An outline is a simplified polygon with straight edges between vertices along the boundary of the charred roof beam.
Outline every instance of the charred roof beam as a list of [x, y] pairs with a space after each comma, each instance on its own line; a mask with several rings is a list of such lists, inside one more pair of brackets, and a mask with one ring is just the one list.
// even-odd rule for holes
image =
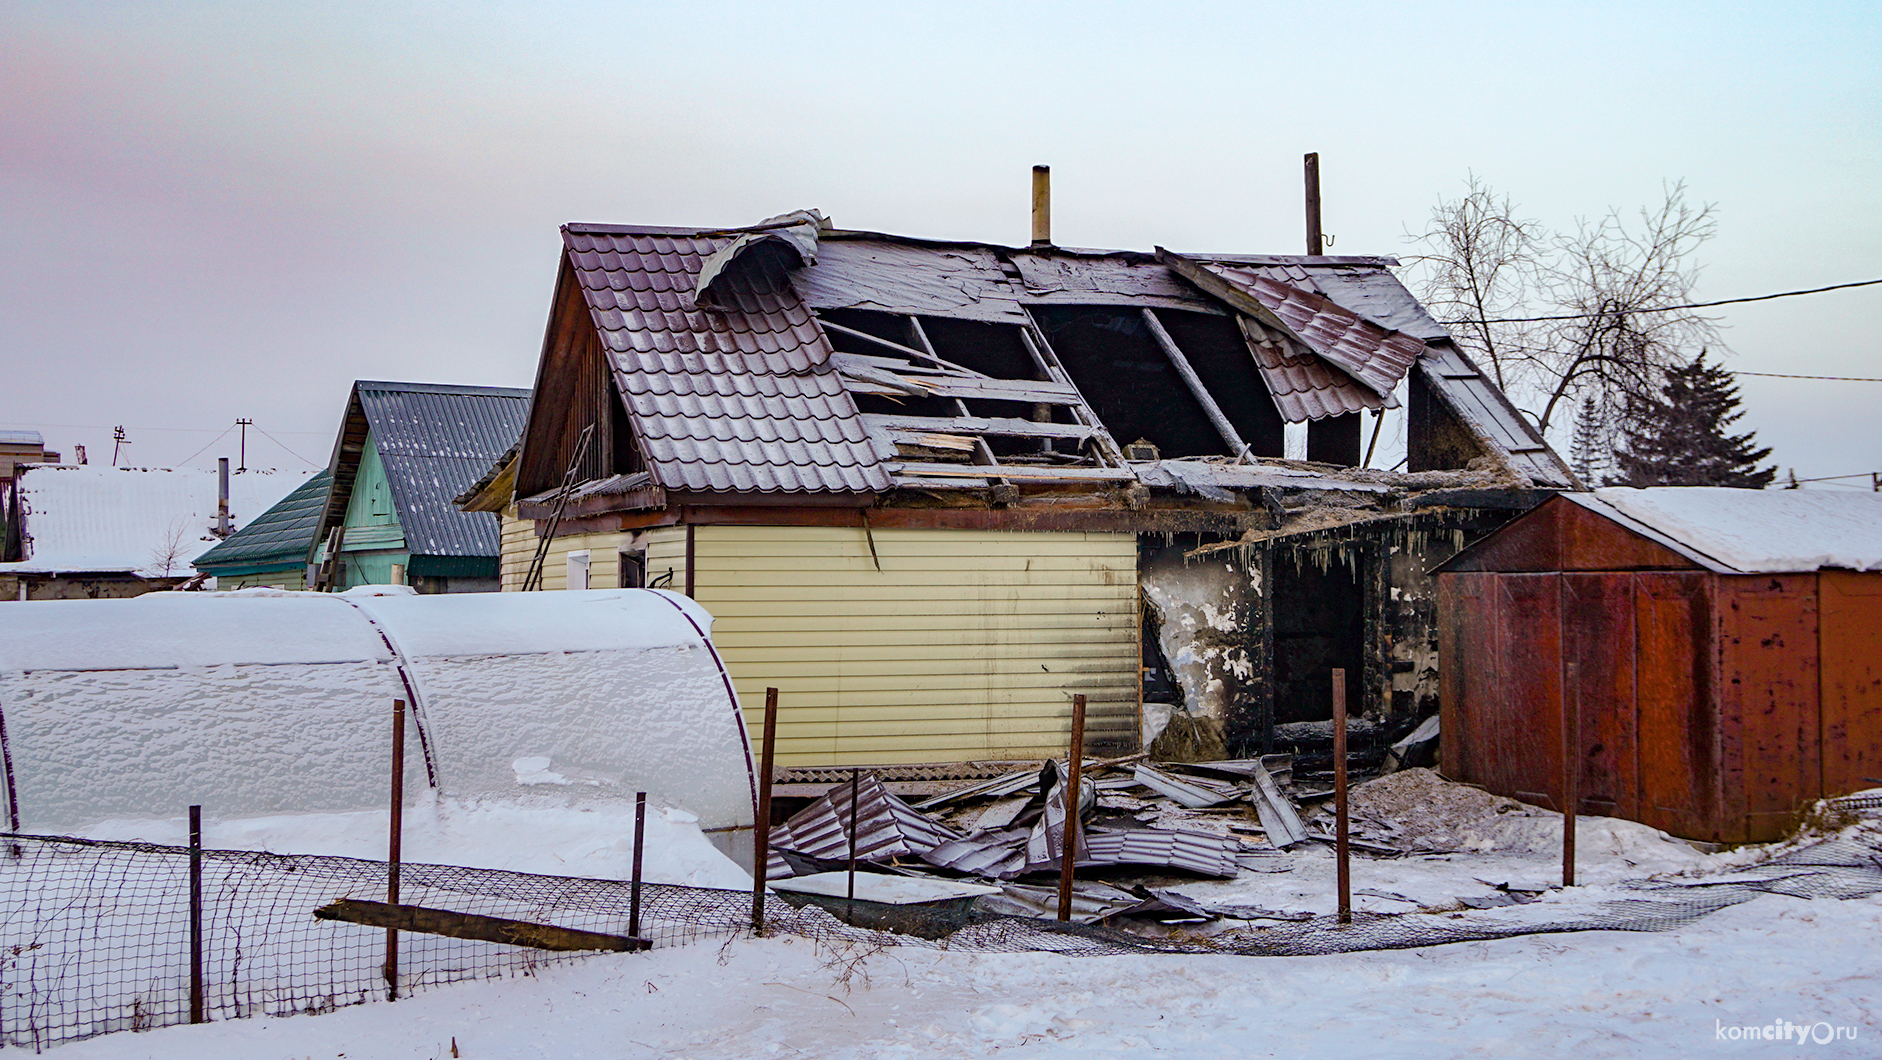
[[1078, 423], [1093, 430], [1093, 445], [1101, 463], [1111, 467], [1122, 468], [1126, 466], [1122, 451], [1066, 372], [1030, 311], [1021, 307], [1028, 320], [1020, 333], [1023, 343], [1038, 369], [1049, 379], [1071, 389], [1077, 397], [1077, 403], [1071, 406], [1071, 410]]
[[1251, 454], [1249, 445], [1245, 443], [1197, 374], [1187, 358], [1164, 327], [1152, 308], [1144, 307], [1139, 310], [1150, 332], [1230, 450], [1238, 462], [1247, 460]]

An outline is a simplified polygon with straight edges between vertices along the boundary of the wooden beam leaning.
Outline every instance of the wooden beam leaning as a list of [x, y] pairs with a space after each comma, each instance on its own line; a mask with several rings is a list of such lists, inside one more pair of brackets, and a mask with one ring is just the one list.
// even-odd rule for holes
[[1070, 389], [1077, 402], [1070, 406], [1074, 418], [1082, 425], [1093, 429], [1092, 443], [1100, 461], [1112, 467], [1122, 468], [1126, 465], [1122, 451], [1063, 367], [1029, 309], [1022, 308], [1027, 317], [1027, 324], [1019, 330], [1022, 341], [1037, 369], [1045, 379], [1058, 383]]
[[627, 952], [648, 950], [652, 943], [644, 939], [429, 908], [349, 899], [341, 899], [313, 911], [316, 918], [385, 928], [558, 951], [598, 950]]
[[[934, 348], [917, 316], [911, 314], [906, 317], [911, 333], [930, 359], [938, 363], [944, 363], [935, 352]], [[984, 466], [993, 466], [999, 464], [989, 445], [983, 437], [974, 437], [974, 463]], [[953, 401], [960, 416], [965, 417], [972, 415], [963, 398], [955, 397]]]
[[1212, 424], [1238, 460], [1248, 458], [1249, 448], [1209, 392], [1186, 357], [1165, 329], [1152, 309], [1143, 306], [1140, 312], [1153, 337], [1202, 408]]

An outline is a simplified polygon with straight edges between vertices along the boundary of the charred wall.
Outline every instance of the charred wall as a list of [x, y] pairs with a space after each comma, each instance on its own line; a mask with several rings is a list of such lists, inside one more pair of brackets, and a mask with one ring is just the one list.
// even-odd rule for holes
[[1437, 585], [1429, 571], [1514, 512], [1441, 509], [1373, 519], [1317, 532], [1212, 543], [1148, 537], [1140, 550], [1140, 581], [1152, 629], [1173, 676], [1179, 698], [1169, 726], [1150, 749], [1154, 755], [1174, 758], [1239, 757], [1262, 753], [1272, 747], [1271, 725], [1331, 719], [1331, 667], [1347, 669], [1349, 714], [1370, 720], [1390, 734], [1409, 729], [1439, 709]]

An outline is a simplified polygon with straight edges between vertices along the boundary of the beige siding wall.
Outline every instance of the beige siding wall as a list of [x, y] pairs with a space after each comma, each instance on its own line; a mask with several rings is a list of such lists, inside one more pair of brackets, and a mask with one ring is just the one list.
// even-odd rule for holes
[[[696, 529], [696, 597], [716, 618], [714, 638], [732, 673], [754, 734], [760, 726], [765, 687], [781, 688], [779, 761], [786, 764], [879, 764], [1062, 756], [1069, 733], [1071, 694], [1088, 696], [1088, 743], [1097, 751], [1135, 750], [1138, 721], [1140, 654], [1135, 535], [1128, 534], [899, 530], [874, 530], [875, 559], [864, 530], [843, 528], [701, 526]], [[648, 543], [651, 575], [673, 567], [675, 589], [683, 587], [685, 530], [658, 531]]]
[[[543, 589], [559, 591], [568, 588], [568, 558], [571, 551], [586, 550], [590, 551], [590, 588], [614, 588], [620, 584], [619, 554], [622, 550], [638, 548], [637, 535], [631, 532], [613, 532], [557, 536], [544, 564]], [[502, 591], [520, 591], [538, 543], [533, 522], [516, 518], [507, 511], [500, 520], [501, 546], [500, 566]], [[657, 573], [650, 565], [649, 579]]]
[[[883, 529], [702, 526], [695, 528], [696, 599], [715, 616], [714, 639], [733, 677], [755, 740], [761, 728], [764, 689], [775, 684], [781, 691], [779, 763], [789, 765], [882, 764], [1040, 758], [1064, 755], [1074, 692], [1088, 696], [1087, 746], [1097, 754], [1135, 751], [1139, 719], [1140, 661], [1136, 539], [1132, 534]], [[645, 548], [649, 583], [680, 592], [685, 588], [686, 528], [558, 537], [545, 564], [544, 589], [565, 589], [568, 552], [588, 548], [594, 588], [618, 585], [621, 548]], [[503, 523], [503, 589], [519, 589], [537, 541], [530, 523], [506, 517]]]

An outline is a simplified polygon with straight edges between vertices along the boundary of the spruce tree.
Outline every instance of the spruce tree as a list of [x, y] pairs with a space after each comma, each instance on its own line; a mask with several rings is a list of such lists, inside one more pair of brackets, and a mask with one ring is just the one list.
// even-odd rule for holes
[[1573, 472], [1585, 483], [1595, 483], [1610, 462], [1611, 456], [1606, 419], [1591, 394], [1584, 396], [1578, 412], [1572, 444], [1571, 458]]
[[1754, 432], [1728, 436], [1725, 430], [1742, 416], [1737, 388], [1729, 372], [1706, 362], [1703, 350], [1690, 366], [1668, 369], [1659, 394], [1630, 393], [1626, 400], [1623, 449], [1615, 455], [1619, 474], [1608, 479], [1610, 484], [1642, 486], [1681, 485], [1723, 486], [1762, 489], [1775, 479], [1776, 467], [1756, 467], [1772, 450], [1754, 447]]

